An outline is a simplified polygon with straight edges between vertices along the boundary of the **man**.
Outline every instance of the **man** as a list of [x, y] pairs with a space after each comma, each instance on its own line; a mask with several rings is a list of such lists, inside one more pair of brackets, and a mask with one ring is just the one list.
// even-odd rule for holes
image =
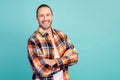
[[41, 4], [37, 9], [36, 13], [36, 17], [38, 21], [39, 25], [38, 30], [34, 32], [32, 36], [28, 39], [28, 58], [30, 62], [33, 72], [33, 80], [70, 80], [68, 73], [68, 67], [78, 62], [78, 56], [76, 51], [74, 47], [66, 35], [62, 32], [58, 30], [54, 29], [51, 27], [52, 21], [53, 13], [51, 9], [48, 5], [44, 4]]

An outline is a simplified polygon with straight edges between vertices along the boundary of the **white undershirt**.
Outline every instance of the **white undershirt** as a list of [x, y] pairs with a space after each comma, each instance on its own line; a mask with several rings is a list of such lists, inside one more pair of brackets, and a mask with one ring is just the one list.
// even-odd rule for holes
[[[53, 75], [54, 79], [55, 80], [63, 80], [63, 70], [60, 71]], [[54, 48], [55, 57], [53, 58], [59, 58], [59, 55], [54, 42], [54, 39], [52, 39], [52, 43]]]

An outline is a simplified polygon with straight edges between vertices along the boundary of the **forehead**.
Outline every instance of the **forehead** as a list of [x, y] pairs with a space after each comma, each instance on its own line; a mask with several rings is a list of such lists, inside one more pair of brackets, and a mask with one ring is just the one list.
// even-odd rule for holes
[[42, 7], [38, 9], [38, 14], [42, 14], [51, 13], [51, 10], [47, 7]]

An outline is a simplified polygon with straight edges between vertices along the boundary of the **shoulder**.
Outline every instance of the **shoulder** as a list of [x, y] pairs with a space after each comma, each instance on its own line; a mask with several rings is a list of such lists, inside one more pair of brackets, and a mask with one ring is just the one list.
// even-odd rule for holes
[[28, 41], [33, 41], [34, 43], [37, 38], [38, 32], [37, 30], [29, 37]]
[[66, 40], [67, 36], [64, 32], [63, 32], [59, 30], [55, 29], [53, 30], [60, 36], [58, 37], [65, 38]]

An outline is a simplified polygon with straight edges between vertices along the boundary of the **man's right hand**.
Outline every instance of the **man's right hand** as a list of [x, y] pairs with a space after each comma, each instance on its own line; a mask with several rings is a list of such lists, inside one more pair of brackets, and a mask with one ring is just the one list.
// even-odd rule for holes
[[54, 66], [52, 65], [56, 64], [55, 60], [53, 59], [44, 59], [45, 63], [46, 63], [51, 66]]

